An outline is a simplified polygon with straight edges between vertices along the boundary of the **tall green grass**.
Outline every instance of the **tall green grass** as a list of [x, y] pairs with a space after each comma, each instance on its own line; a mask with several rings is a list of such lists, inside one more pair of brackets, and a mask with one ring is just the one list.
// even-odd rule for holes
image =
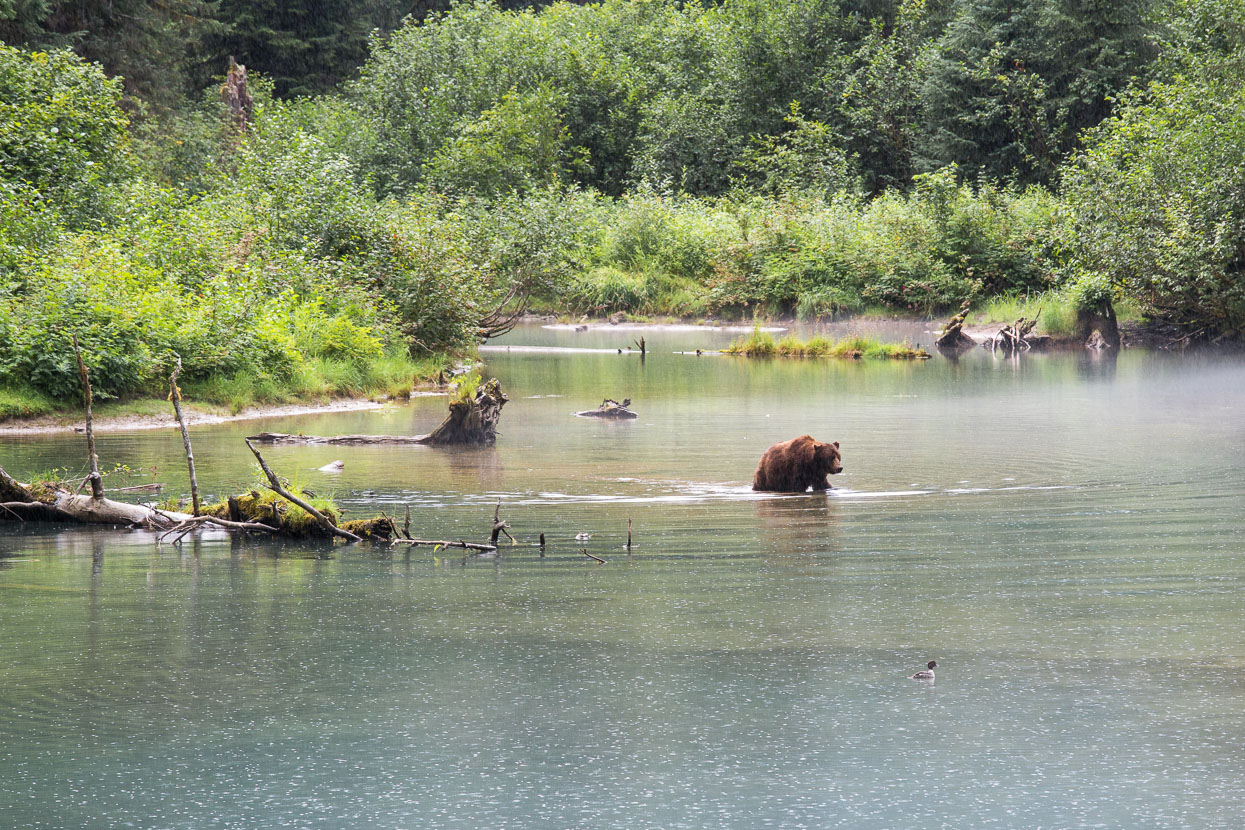
[[51, 414], [58, 410], [57, 402], [40, 392], [28, 388], [18, 387], [0, 387], [0, 421], [22, 418], [35, 417]]
[[924, 350], [912, 348], [904, 344], [885, 343], [874, 339], [861, 336], [851, 336], [835, 342], [819, 334], [804, 342], [791, 334], [777, 341], [769, 333], [755, 329], [750, 335], [738, 339], [725, 349], [723, 353], [753, 357], [809, 357], [912, 359], [922, 359], [930, 357]]
[[[408, 398], [417, 385], [431, 381], [446, 364], [447, 358], [441, 354], [415, 361], [404, 352], [391, 350], [364, 363], [336, 358], [312, 358], [302, 361], [288, 377], [282, 378], [246, 370], [230, 373], [215, 373], [203, 379], [183, 382], [179, 385], [187, 405], [220, 406], [235, 414], [251, 407], [299, 402], [320, 402], [335, 398]], [[28, 388], [0, 388], [0, 421], [43, 416], [75, 417], [81, 413], [81, 401], [75, 398], [56, 399]], [[170, 407], [163, 398], [138, 396], [97, 402], [95, 412], [98, 417], [155, 416], [167, 414]]]

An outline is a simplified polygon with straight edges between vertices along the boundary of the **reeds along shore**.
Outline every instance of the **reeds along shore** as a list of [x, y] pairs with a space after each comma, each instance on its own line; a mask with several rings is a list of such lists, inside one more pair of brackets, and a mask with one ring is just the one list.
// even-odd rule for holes
[[804, 342], [791, 335], [778, 341], [769, 333], [754, 330], [750, 335], [738, 339], [723, 351], [728, 354], [752, 357], [801, 357], [805, 358], [830, 357], [855, 359], [866, 358], [899, 359], [917, 360], [930, 358], [929, 354], [922, 349], [903, 344], [886, 343], [862, 336], [851, 336], [837, 341], [817, 335]]

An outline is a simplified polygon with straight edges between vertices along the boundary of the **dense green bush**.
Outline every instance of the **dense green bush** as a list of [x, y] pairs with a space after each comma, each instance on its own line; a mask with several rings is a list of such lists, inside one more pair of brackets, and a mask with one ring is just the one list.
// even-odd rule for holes
[[[911, 196], [890, 195], [867, 202], [848, 194], [834, 197], [701, 199], [668, 197], [648, 191], [598, 205], [598, 230], [592, 233], [591, 264], [597, 267], [576, 282], [572, 305], [582, 310], [605, 309], [651, 313], [792, 314], [807, 317], [853, 311], [876, 305], [928, 314], [971, 297], [1007, 290], [1043, 290], [1057, 279], [1047, 249], [1056, 202], [1041, 189], [1017, 193], [985, 185], [977, 189], [956, 183], [953, 170], [926, 177]], [[669, 304], [690, 285], [705, 286], [695, 312], [678, 311]]]
[[1091, 136], [1089, 152], [1065, 174], [1069, 245], [1078, 286], [1105, 280], [1151, 315], [1217, 334], [1238, 337], [1245, 335], [1245, 189], [1242, 183], [1242, 160], [1245, 156], [1245, 72], [1239, 64], [1217, 62], [1169, 83], [1155, 84], [1131, 97]]
[[0, 182], [13, 194], [18, 187], [26, 190], [25, 198], [37, 198], [53, 205], [66, 224], [79, 228], [100, 215], [106, 189], [129, 175], [126, 153], [129, 121], [117, 105], [121, 95], [121, 81], [106, 77], [98, 65], [86, 63], [69, 51], [28, 52], [0, 44]]

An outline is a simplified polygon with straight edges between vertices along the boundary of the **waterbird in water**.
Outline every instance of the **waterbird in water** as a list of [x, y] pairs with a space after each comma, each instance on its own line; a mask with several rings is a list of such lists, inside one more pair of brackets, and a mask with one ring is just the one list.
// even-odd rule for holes
[[910, 676], [909, 679], [916, 680], [920, 680], [933, 681], [935, 678], [934, 670], [937, 665], [936, 661], [931, 660], [927, 665], [927, 669], [921, 670]]
[[575, 539], [579, 541], [586, 541], [591, 539], [591, 534], [586, 532], [581, 532], [575, 536]]

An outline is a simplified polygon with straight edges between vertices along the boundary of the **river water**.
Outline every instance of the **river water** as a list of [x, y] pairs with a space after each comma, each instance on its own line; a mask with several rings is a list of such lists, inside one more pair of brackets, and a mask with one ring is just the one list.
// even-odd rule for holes
[[[489, 559], [443, 551], [285, 545], [213, 535], [158, 549], [149, 533], [0, 526], [0, 826], [30, 828], [892, 828], [911, 821], [930, 827], [1240, 827], [1245, 807], [1245, 362], [1239, 357], [1126, 351], [1117, 358], [1071, 353], [993, 359], [986, 351], [923, 362], [758, 360], [707, 355], [737, 333], [709, 330], [548, 329], [520, 328], [482, 355], [509, 395], [495, 449], [275, 447], [264, 453], [277, 470], [339, 500], [353, 516], [411, 511], [413, 529], [427, 538], [485, 538], [497, 501], [520, 543]], [[381, 410], [198, 428], [193, 435], [203, 489], [220, 495], [249, 485], [253, 465], [240, 437], [260, 429], [317, 433], [430, 431], [445, 411], [442, 397]], [[749, 490], [751, 472], [766, 445], [804, 433], [842, 443], [844, 471], [829, 494], [766, 496]], [[163, 431], [100, 435], [102, 463], [185, 490], [179, 434]], [[82, 470], [80, 435], [0, 439], [0, 465], [19, 478], [56, 466]], [[574, 418], [606, 397], [630, 397], [641, 417], [628, 423]], [[932, 658], [939, 662], [935, 684], [905, 679]], [[930, 342], [928, 333], [896, 324], [883, 334]], [[315, 471], [334, 458], [346, 461], [339, 475]], [[618, 353], [643, 335], [648, 354]]]

